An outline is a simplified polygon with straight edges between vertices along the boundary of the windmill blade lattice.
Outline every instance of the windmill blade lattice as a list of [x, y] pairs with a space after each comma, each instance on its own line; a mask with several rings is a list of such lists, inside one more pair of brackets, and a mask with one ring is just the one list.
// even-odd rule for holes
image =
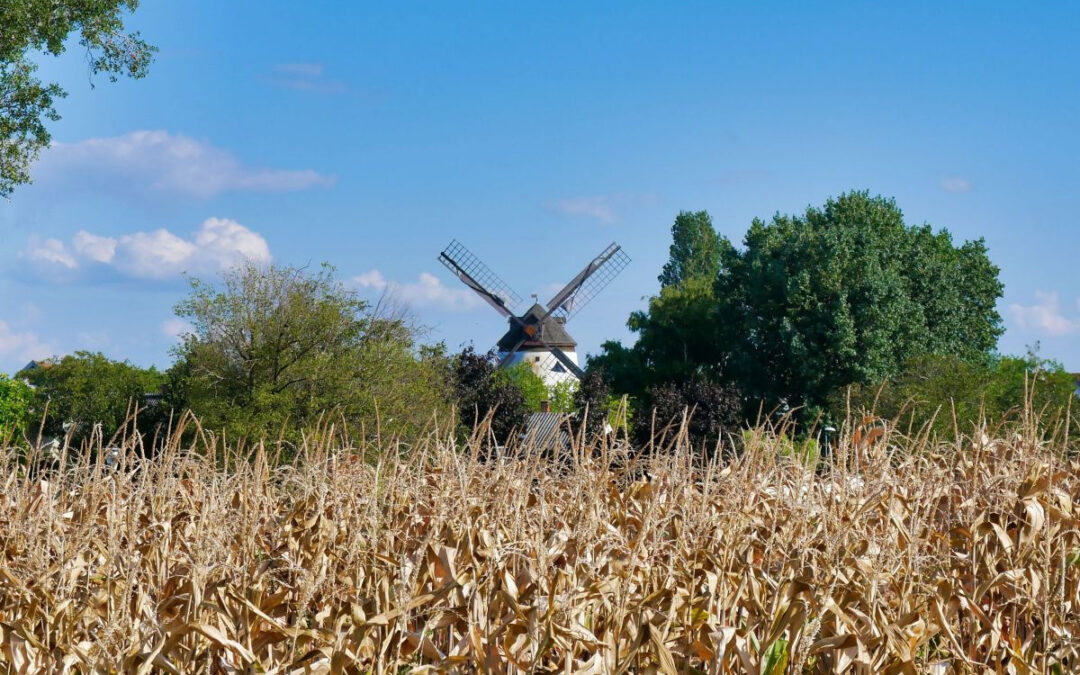
[[521, 297], [517, 294], [483, 262], [457, 240], [453, 240], [439, 256], [439, 260], [456, 276], [464, 283], [478, 293], [494, 307], [502, 313], [513, 314], [522, 301]]
[[[630, 262], [630, 258], [617, 244], [613, 243], [594, 259], [590, 266], [595, 263], [599, 265], [590, 273], [588, 267], [583, 272], [586, 276], [575, 290], [556, 307], [552, 307], [549, 301], [549, 308], [552, 315], [567, 320], [578, 313], [610, 283]], [[557, 295], [552, 301], [558, 300]]]

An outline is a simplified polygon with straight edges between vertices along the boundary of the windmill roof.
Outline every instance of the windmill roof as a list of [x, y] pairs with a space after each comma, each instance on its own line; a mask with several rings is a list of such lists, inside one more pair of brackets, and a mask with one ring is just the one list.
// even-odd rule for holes
[[[562, 320], [550, 315], [543, 321], [538, 336], [550, 345], [562, 349], [576, 349], [576, 343], [566, 330]], [[497, 345], [500, 351], [510, 351], [522, 338], [526, 338], [525, 342], [521, 345], [521, 349], [538, 348], [542, 349], [546, 347], [539, 340], [527, 338], [522, 326], [511, 318], [509, 330], [499, 340]], [[534, 304], [527, 312], [520, 317], [526, 324], [535, 325], [540, 323], [540, 319], [546, 311], [540, 304]]]

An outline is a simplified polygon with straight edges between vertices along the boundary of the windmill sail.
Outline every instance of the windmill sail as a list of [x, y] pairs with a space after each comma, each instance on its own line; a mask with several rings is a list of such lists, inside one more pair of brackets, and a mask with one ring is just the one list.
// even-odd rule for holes
[[476, 292], [495, 309], [505, 316], [513, 316], [516, 307], [522, 303], [521, 298], [486, 265], [470, 251], [454, 239], [439, 256], [439, 260], [464, 283]]
[[630, 259], [618, 244], [612, 243], [586, 266], [573, 280], [549, 301], [548, 306], [552, 314], [565, 321], [579, 312], [609, 284], [629, 263]]

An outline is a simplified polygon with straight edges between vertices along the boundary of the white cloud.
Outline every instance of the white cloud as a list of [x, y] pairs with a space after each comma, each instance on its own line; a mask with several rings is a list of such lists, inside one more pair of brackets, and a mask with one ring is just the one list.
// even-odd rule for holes
[[117, 239], [118, 254], [105, 262], [132, 277], [158, 279], [168, 277], [187, 271], [191, 264], [201, 268], [208, 262], [195, 256], [198, 249], [195, 244], [164, 229], [159, 229], [151, 232], [137, 232]]
[[250, 167], [243, 164], [232, 154], [207, 142], [161, 130], [145, 130], [114, 137], [88, 139], [71, 144], [55, 143], [42, 155], [36, 174], [40, 182], [69, 180], [77, 185], [126, 191], [148, 189], [199, 198], [209, 198], [224, 192], [243, 191], [266, 192], [285, 192], [320, 186], [331, 186], [336, 177], [321, 174], [311, 169], [289, 170]]
[[58, 265], [70, 270], [78, 267], [76, 260], [67, 250], [63, 242], [53, 237], [40, 242], [32, 236], [29, 249], [26, 254], [27, 259], [36, 262], [54, 266]]
[[261, 235], [231, 219], [209, 218], [190, 236], [182, 237], [164, 229], [137, 232], [116, 237], [99, 236], [82, 230], [75, 235], [69, 245], [54, 238], [39, 243], [32, 239], [29, 248], [23, 255], [46, 278], [66, 279], [106, 268], [122, 276], [139, 279], [162, 280], [184, 273], [215, 273], [229, 268], [243, 261], [264, 264], [271, 262], [269, 246]]
[[108, 263], [114, 258], [117, 240], [109, 237], [97, 236], [85, 231], [79, 231], [72, 240], [73, 249], [80, 255], [95, 262]]
[[949, 192], [956, 193], [963, 193], [971, 191], [973, 188], [971, 181], [963, 177], [954, 175], [955, 176], [947, 176], [942, 179], [940, 184], [943, 189]]
[[658, 204], [659, 198], [656, 194], [646, 193], [614, 193], [601, 195], [561, 198], [545, 203], [544, 207], [553, 212], [569, 217], [593, 219], [603, 224], [613, 224], [619, 222], [623, 213], [631, 210], [654, 207]]
[[605, 224], [611, 224], [616, 222], [618, 218], [610, 197], [604, 196], [566, 198], [553, 201], [548, 204], [548, 208], [563, 215], [595, 219]]
[[19, 360], [19, 368], [27, 361], [44, 358], [52, 355], [55, 351], [54, 347], [41, 339], [34, 332], [17, 332], [6, 322], [0, 319], [0, 359], [7, 361]]
[[193, 330], [193, 326], [185, 320], [178, 317], [173, 317], [162, 322], [161, 327], [162, 333], [168, 337], [173, 338], [177, 338], [184, 334], [189, 333]]
[[1080, 318], [1071, 318], [1064, 315], [1061, 309], [1059, 296], [1057, 292], [1035, 291], [1036, 301], [1033, 305], [1012, 304], [1009, 309], [1017, 324], [1022, 330], [1033, 332], [1040, 332], [1052, 337], [1068, 335], [1080, 332]]
[[428, 307], [454, 312], [470, 311], [481, 305], [483, 301], [473, 292], [465, 288], [459, 289], [445, 287], [438, 277], [426, 272], [421, 273], [417, 281], [404, 283], [387, 280], [379, 270], [373, 269], [352, 278], [352, 282], [360, 288], [378, 293], [384, 293], [415, 308]]

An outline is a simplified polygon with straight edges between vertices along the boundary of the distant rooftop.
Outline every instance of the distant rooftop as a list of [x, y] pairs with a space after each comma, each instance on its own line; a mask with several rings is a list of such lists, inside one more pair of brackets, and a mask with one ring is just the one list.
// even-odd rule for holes
[[28, 371], [40, 369], [44, 370], [53, 367], [55, 364], [51, 359], [43, 359], [41, 360], [33, 360], [29, 362], [15, 374], [19, 374]]
[[568, 413], [546, 412], [536, 412], [529, 416], [522, 438], [523, 446], [543, 451], [566, 451], [571, 445], [570, 428], [569, 424], [571, 417]]

